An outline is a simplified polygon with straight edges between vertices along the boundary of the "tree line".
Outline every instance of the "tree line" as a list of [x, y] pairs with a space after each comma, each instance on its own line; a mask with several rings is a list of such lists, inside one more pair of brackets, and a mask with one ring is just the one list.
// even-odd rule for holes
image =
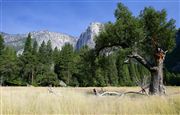
[[[133, 86], [137, 85], [136, 81], [142, 81], [145, 77], [149, 77], [150, 75], [146, 68], [145, 68], [138, 63], [133, 60], [129, 60], [128, 65], [125, 61], [128, 50], [121, 49], [114, 52], [110, 52], [103, 55], [99, 55], [98, 57], [95, 57], [93, 49], [89, 49], [88, 46], [84, 46], [79, 50], [75, 50], [71, 44], [65, 44], [60, 51], [57, 47], [53, 49], [50, 40], [46, 43], [43, 41], [39, 47], [37, 41], [32, 41], [30, 33], [26, 39], [23, 53], [18, 56], [16, 52], [12, 47], [4, 45], [4, 41], [2, 36], [0, 36], [0, 67], [1, 85], [8, 86], [14, 85], [19, 86], [24, 86], [28, 84], [35, 86], [50, 86], [48, 85], [56, 86], [60, 86], [60, 81], [64, 82], [69, 86], [82, 86], [80, 87], [89, 86]], [[175, 73], [173, 75], [168, 72], [166, 81], [168, 85], [178, 85], [177, 81], [173, 80], [172, 76], [177, 77]]]

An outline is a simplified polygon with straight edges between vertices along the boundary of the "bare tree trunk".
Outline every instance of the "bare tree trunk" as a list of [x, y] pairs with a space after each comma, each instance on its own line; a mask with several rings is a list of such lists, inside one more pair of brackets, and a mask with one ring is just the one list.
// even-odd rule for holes
[[151, 71], [151, 80], [149, 89], [149, 93], [152, 95], [161, 95], [165, 93], [165, 91], [163, 83], [163, 64], [159, 65], [157, 68], [157, 70], [153, 71]]
[[161, 95], [165, 94], [165, 89], [163, 83], [163, 65], [165, 57], [167, 50], [165, 53], [162, 49], [158, 48], [157, 51], [157, 53], [155, 53], [156, 66], [152, 68], [156, 68], [152, 71], [151, 72], [151, 81], [149, 91], [150, 94], [155, 95]]
[[139, 62], [150, 71], [151, 75], [151, 80], [149, 90], [149, 94], [154, 95], [161, 95], [165, 94], [165, 88], [163, 84], [163, 65], [165, 57], [167, 51], [164, 52], [162, 49], [158, 48], [156, 53], [155, 54], [155, 60], [156, 64], [154, 65], [151, 64], [146, 60], [142, 57], [136, 53], [133, 54], [128, 56], [129, 58], [133, 58], [137, 60]]

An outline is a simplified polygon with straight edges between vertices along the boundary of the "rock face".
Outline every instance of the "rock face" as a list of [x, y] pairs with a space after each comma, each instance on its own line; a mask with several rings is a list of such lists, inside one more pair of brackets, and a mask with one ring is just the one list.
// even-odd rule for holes
[[[94, 48], [95, 47], [95, 43], [94, 39], [99, 33], [103, 28], [103, 24], [96, 22], [92, 22], [88, 27], [85, 32], [83, 32], [80, 36], [78, 40], [76, 37], [74, 37], [69, 35], [56, 32], [50, 32], [46, 30], [40, 31], [29, 32], [31, 35], [33, 41], [37, 40], [39, 47], [44, 40], [46, 44], [48, 40], [51, 40], [52, 46], [52, 48], [58, 47], [56, 48], [61, 49], [64, 44], [69, 43], [73, 45], [75, 49], [79, 49], [83, 46], [86, 45], [90, 48]], [[13, 47], [19, 53], [17, 54], [21, 54], [23, 51], [24, 46], [26, 39], [28, 35], [28, 33], [22, 34], [11, 34], [0, 32], [0, 33], [3, 37], [5, 42], [5, 45]]]
[[94, 42], [95, 35], [96, 37], [103, 28], [103, 24], [96, 22], [92, 22], [94, 23], [91, 23], [87, 29], [86, 30], [86, 31], [81, 34], [78, 40], [76, 45], [76, 49], [80, 49], [82, 46], [86, 45], [90, 48], [94, 48], [95, 46], [95, 40]]
[[[50, 32], [46, 30], [42, 31], [40, 31], [30, 32], [33, 41], [36, 40], [39, 46], [40, 46], [43, 41], [45, 41], [46, 44], [48, 40], [51, 40], [53, 50], [56, 46], [58, 49], [62, 49], [61, 48], [64, 44], [69, 43], [73, 45], [75, 47], [77, 40], [78, 39], [72, 36], [60, 33], [54, 32]], [[15, 48], [18, 53], [22, 53], [23, 51], [24, 44], [26, 40], [25, 38], [28, 36], [28, 33], [24, 34], [15, 34], [0, 33], [1, 34], [2, 34], [5, 42], [5, 45], [9, 46], [13, 46], [11, 47]]]

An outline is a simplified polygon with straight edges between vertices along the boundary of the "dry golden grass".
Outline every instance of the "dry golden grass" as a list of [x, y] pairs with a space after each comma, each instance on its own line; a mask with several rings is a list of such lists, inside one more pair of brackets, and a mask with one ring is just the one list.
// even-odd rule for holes
[[[93, 88], [54, 88], [55, 94], [48, 92], [47, 87], [0, 87], [1, 98], [0, 109], [2, 115], [10, 115], [14, 114], [16, 115], [33, 114], [37, 115], [42, 114], [42, 115], [49, 114], [69, 114], [80, 115], [93, 114], [97, 115], [106, 114], [159, 114], [180, 114], [180, 96], [179, 94], [167, 96], [157, 97], [159, 96], [146, 97], [148, 96], [139, 96], [141, 95], [136, 96], [112, 97], [111, 96], [105, 97], [100, 97], [94, 96], [89, 94]], [[137, 87], [108, 87], [103, 90], [114, 91], [137, 91], [140, 89]], [[172, 94], [175, 92], [180, 92], [180, 87], [167, 87], [168, 94]]]

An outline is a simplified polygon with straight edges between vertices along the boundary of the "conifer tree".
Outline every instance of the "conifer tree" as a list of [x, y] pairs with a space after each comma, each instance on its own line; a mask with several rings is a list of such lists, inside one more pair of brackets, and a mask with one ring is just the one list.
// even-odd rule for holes
[[33, 54], [32, 40], [31, 37], [30, 33], [29, 33], [27, 38], [26, 39], [24, 47], [23, 55], [20, 56], [19, 59], [20, 72], [19, 73], [26, 82], [26, 83], [31, 84], [33, 84], [34, 78], [35, 69], [34, 71], [36, 64], [35, 66], [36, 61], [36, 57]]
[[36, 40], [35, 40], [33, 44], [32, 53], [33, 55], [37, 55], [38, 49], [38, 44]]
[[5, 49], [3, 51], [1, 56], [0, 57], [0, 74], [2, 82], [2, 84], [7, 85], [18, 85], [18, 84], [14, 82], [17, 78], [17, 73], [18, 69], [16, 61], [17, 63], [17, 60], [16, 53], [14, 49], [10, 47], [5, 47]]
[[26, 40], [24, 48], [23, 54], [28, 53], [32, 53], [32, 41], [31, 34], [29, 33], [27, 38], [26, 39]]
[[49, 65], [52, 65], [53, 59], [52, 55], [53, 57], [53, 54], [52, 45], [50, 40], [48, 40], [46, 47], [46, 60]]
[[61, 80], [62, 80], [69, 85], [72, 83], [72, 75], [74, 71], [75, 65], [73, 57], [74, 59], [74, 55], [73, 46], [69, 44], [65, 44], [62, 48], [61, 52], [60, 53], [59, 63], [60, 75], [59, 75]]
[[0, 55], [1, 55], [4, 48], [4, 40], [1, 34], [0, 37]]

